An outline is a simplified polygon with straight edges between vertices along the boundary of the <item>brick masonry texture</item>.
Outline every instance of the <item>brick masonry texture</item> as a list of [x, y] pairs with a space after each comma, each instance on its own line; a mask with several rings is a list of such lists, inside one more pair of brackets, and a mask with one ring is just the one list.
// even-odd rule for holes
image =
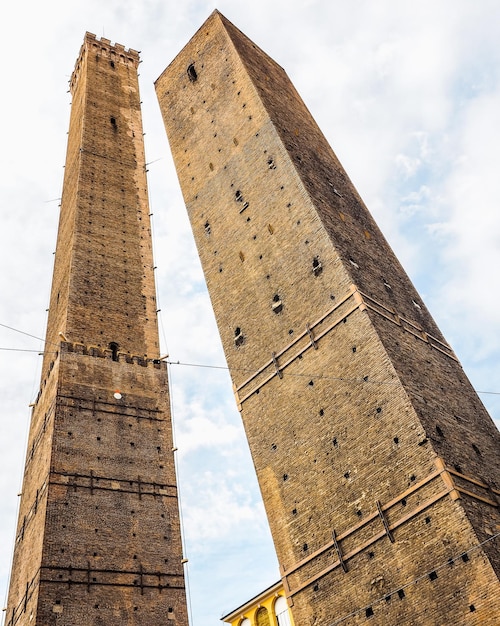
[[425, 306], [285, 72], [216, 10], [155, 83], [158, 99], [226, 355], [295, 622], [302, 625], [361, 624], [497, 624], [500, 602], [499, 434]]
[[181, 541], [166, 365], [159, 360], [154, 278], [137, 73], [138, 53], [87, 33], [71, 80], [72, 106], [62, 202], [41, 386], [32, 416], [6, 618], [7, 626], [36, 625], [187, 625]]

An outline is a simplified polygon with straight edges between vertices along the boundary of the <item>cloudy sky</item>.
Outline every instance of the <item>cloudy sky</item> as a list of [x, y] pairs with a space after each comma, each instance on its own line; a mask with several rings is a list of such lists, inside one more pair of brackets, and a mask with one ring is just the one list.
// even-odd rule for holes
[[211, 310], [161, 120], [152, 83], [216, 7], [285, 68], [407, 270], [495, 420], [500, 424], [499, 350], [500, 346], [500, 185], [500, 3], [496, 0], [294, 0], [122, 0], [22, 0], [3, 4], [0, 13], [4, 52], [1, 107], [0, 196], [0, 595], [5, 603], [31, 402], [37, 392], [46, 321], [70, 108], [68, 82], [86, 30], [141, 51], [140, 78], [156, 259], [163, 348], [177, 364], [170, 367], [184, 531], [193, 626], [216, 625], [220, 617], [279, 578], [277, 564]]

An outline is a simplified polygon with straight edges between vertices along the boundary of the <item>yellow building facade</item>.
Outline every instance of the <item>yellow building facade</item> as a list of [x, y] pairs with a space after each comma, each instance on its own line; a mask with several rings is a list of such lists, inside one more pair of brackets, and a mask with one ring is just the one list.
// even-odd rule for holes
[[283, 585], [280, 581], [265, 590], [221, 619], [226, 623], [231, 624], [231, 626], [294, 626], [293, 620], [284, 591]]

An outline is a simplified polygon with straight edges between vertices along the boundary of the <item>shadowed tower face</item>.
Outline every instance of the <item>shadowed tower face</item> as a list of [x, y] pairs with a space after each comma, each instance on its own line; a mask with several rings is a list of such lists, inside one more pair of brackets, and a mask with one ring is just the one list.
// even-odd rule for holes
[[468, 381], [462, 369], [336, 157], [281, 67], [265, 54], [219, 13], [215, 11], [156, 82], [157, 94], [234, 385], [295, 622], [300, 625], [373, 624], [496, 624], [500, 599], [499, 434]]
[[137, 70], [139, 53], [87, 33], [69, 85], [73, 97], [57, 247], [41, 385], [33, 410], [5, 624], [18, 625], [187, 625], [181, 545], [166, 366], [159, 358], [154, 277]]

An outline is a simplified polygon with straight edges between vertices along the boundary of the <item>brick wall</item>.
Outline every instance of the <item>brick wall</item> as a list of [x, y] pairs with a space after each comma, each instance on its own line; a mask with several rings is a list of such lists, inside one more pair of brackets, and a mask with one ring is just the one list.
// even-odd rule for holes
[[498, 575], [499, 490], [498, 432], [472, 389], [456, 359], [332, 151], [282, 69], [216, 11], [156, 81], [157, 94], [235, 389], [294, 618], [297, 624], [363, 623], [369, 619], [378, 624], [493, 624], [500, 601]]
[[182, 562], [182, 552], [166, 366], [159, 358], [154, 279], [137, 74], [138, 54], [87, 34], [71, 80], [73, 100], [60, 222], [41, 384], [32, 416], [6, 619], [7, 626], [31, 625], [187, 625], [187, 613]]

